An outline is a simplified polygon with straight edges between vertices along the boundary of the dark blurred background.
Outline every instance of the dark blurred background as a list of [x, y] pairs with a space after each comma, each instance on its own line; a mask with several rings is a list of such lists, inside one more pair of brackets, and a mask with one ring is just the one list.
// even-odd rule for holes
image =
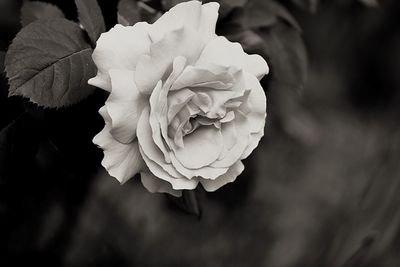
[[[335, 267], [400, 267], [400, 127], [399, 123], [400, 99], [400, 2], [396, 0], [382, 0], [377, 7], [373, 1], [341, 0], [325, 0], [308, 10], [299, 8], [291, 1], [279, 1], [296, 19], [300, 28], [295, 38], [279, 28], [265, 27], [254, 32], [263, 38], [265, 56], [271, 67], [271, 74], [262, 81], [268, 99], [268, 117], [264, 136], [258, 148], [245, 162], [246, 170], [236, 181], [213, 193], [197, 192], [202, 211], [201, 218], [185, 213], [169, 196], [148, 193], [136, 178], [121, 186], [101, 168], [102, 153], [90, 140], [104, 125], [97, 112], [107, 96], [101, 89], [75, 107], [60, 110], [41, 109], [19, 97], [7, 98], [8, 85], [4, 73], [0, 80], [0, 229], [0, 266], [21, 266], [27, 264], [41, 266], [197, 266]], [[19, 16], [22, 1], [0, 0], [0, 67], [3, 72], [4, 52], [21, 27]], [[236, 10], [232, 10], [218, 23], [218, 31], [233, 40], [242, 41], [247, 50], [261, 50], [251, 45], [256, 38], [233, 30]], [[108, 29], [117, 22], [117, 1], [99, 1]], [[73, 1], [49, 1], [59, 6], [69, 19], [76, 20], [76, 9]], [[291, 83], [299, 75], [308, 77], [302, 87]], [[303, 60], [294, 63], [291, 54]], [[302, 49], [303, 39], [308, 56]], [[266, 50], [274, 42], [279, 45]], [[265, 14], [265, 21], [270, 20], [269, 14]], [[159, 4], [152, 3], [153, 8], [159, 8]], [[308, 66], [306, 71], [297, 65]]]

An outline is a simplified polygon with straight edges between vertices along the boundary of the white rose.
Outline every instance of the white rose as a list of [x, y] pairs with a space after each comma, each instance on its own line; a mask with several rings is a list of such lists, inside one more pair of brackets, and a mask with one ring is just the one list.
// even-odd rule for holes
[[219, 4], [214, 2], [202, 5], [199, 1], [191, 1], [176, 5], [152, 24], [142, 22], [126, 27], [117, 25], [108, 32], [101, 35], [93, 54], [93, 59], [98, 69], [97, 76], [89, 80], [90, 84], [111, 92], [100, 112], [105, 121], [105, 128], [92, 141], [104, 150], [104, 158], [102, 164], [111, 175], [123, 183], [140, 172], [143, 185], [151, 192], [167, 192], [177, 196], [181, 194], [181, 190], [195, 189], [199, 183], [208, 191], [214, 191], [224, 185], [235, 180], [244, 168], [241, 160], [246, 158], [258, 144], [263, 135], [266, 115], [266, 97], [259, 81], [268, 71], [268, 66], [264, 59], [258, 55], [247, 55], [239, 43], [233, 43], [215, 33]]

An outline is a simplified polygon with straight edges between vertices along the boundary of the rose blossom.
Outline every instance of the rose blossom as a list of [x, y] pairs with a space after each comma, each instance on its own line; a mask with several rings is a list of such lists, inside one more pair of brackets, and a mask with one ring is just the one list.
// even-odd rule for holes
[[178, 196], [183, 189], [195, 189], [199, 182], [207, 191], [213, 191], [234, 180], [244, 169], [242, 162], [254, 149], [263, 135], [266, 115], [266, 98], [259, 81], [268, 71], [268, 66], [264, 59], [258, 55], [247, 55], [239, 44], [230, 42], [226, 38], [215, 34], [219, 4], [214, 2], [202, 5], [198, 0], [178, 4], [152, 24], [140, 22], [128, 27], [117, 25], [108, 32], [101, 35], [93, 54], [93, 59], [98, 69], [97, 76], [89, 80], [89, 84], [99, 87], [110, 92], [109, 97], [99, 112], [105, 120], [105, 127], [92, 141], [105, 151], [102, 163], [112, 177], [123, 183], [140, 172], [142, 184], [151, 192], [166, 192]]

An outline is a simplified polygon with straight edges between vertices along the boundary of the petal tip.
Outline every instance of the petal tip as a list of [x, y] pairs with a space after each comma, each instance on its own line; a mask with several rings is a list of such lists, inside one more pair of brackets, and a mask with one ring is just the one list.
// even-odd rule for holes
[[110, 91], [110, 87], [109, 83], [102, 78], [98, 75], [88, 80], [88, 84], [102, 89], [106, 91]]
[[217, 10], [215, 11], [218, 11], [220, 7], [220, 4], [217, 2], [209, 2], [204, 4], [203, 3], [203, 7], [211, 7], [215, 9]]

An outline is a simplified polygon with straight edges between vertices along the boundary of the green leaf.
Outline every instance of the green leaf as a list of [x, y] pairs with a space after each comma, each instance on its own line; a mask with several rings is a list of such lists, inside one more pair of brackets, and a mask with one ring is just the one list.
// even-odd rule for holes
[[280, 22], [283, 21], [287, 23], [296, 30], [301, 31], [301, 28], [298, 23], [288, 11], [287, 9], [280, 4], [274, 1], [249, 1], [247, 5], [244, 7], [243, 22], [243, 26], [246, 28], [253, 28], [268, 27]]
[[78, 9], [78, 17], [79, 21], [87, 33], [93, 45], [95, 46], [97, 39], [100, 37], [101, 33], [105, 32], [105, 25], [103, 16], [100, 8], [96, 0], [75, 0], [76, 5]]
[[66, 18], [65, 17], [62, 11], [56, 6], [49, 3], [41, 2], [36, 2], [24, 1], [24, 2], [21, 8], [21, 23], [23, 27], [36, 20], [41, 19], [64, 18]]
[[51, 20], [39, 20], [28, 25], [21, 30], [14, 39], [7, 52], [5, 62], [5, 67], [10, 86], [9, 95], [20, 95], [28, 98], [33, 102], [41, 106], [50, 107], [61, 107], [73, 104], [87, 97], [94, 89], [87, 84], [88, 79], [95, 75], [96, 69], [91, 57], [92, 49], [89, 44], [86, 43], [84, 34], [76, 23], [63, 19], [53, 19]]
[[310, 12], [314, 13], [317, 9], [319, 2], [319, 0], [292, 0], [294, 4], [295, 4], [299, 7]]
[[140, 14], [138, 5], [136, 0], [120, 0], [118, 4], [118, 11], [117, 15], [118, 23], [123, 25], [126, 26], [134, 25], [136, 23], [140, 21]]
[[302, 89], [307, 77], [307, 54], [303, 40], [299, 32], [284, 24], [278, 24], [273, 27], [261, 29], [258, 33], [265, 41], [263, 50], [268, 62], [270, 65], [272, 79], [284, 84], [298, 89]]

